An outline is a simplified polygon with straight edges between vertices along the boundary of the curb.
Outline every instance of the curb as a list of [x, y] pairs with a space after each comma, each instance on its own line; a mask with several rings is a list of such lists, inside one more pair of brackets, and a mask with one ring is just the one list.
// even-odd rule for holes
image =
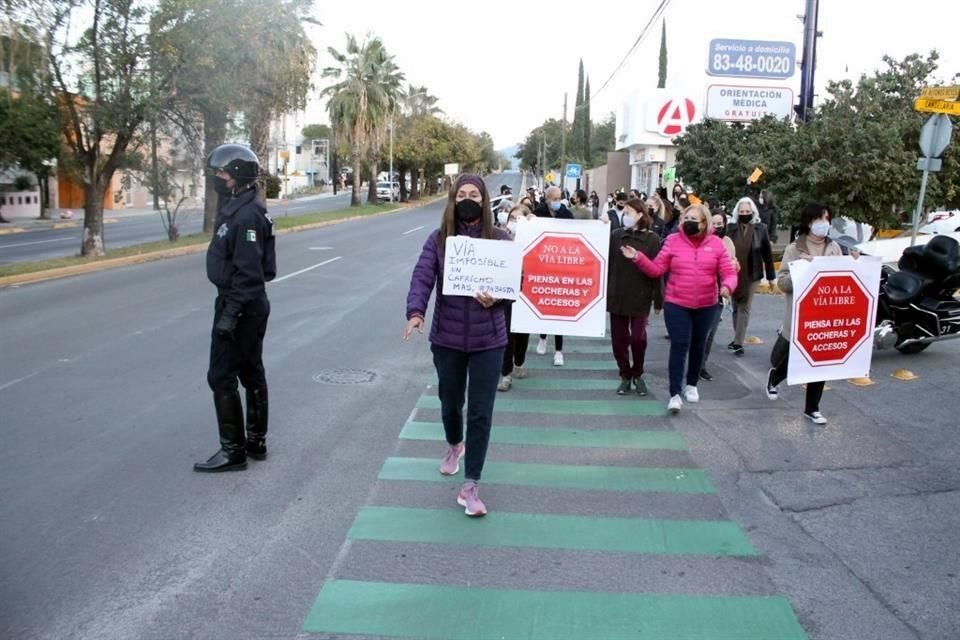
[[0, 235], [6, 235], [26, 232], [27, 230], [21, 227], [14, 227], [10, 228], [4, 228], [0, 229]]
[[[34, 283], [106, 270], [119, 267], [135, 265], [170, 258], [198, 253], [207, 249], [206, 242], [193, 245], [161, 250], [140, 255], [111, 259], [96, 260], [88, 263], [11, 276], [0, 277], [0, 288]], [[395, 215], [404, 211], [433, 203], [437, 199], [433, 199], [411, 206], [398, 206], [391, 210], [370, 214], [351, 216], [338, 219], [314, 223], [276, 231], [275, 235], [283, 235], [316, 229], [359, 219]], [[0, 230], [12, 234], [12, 230]]]

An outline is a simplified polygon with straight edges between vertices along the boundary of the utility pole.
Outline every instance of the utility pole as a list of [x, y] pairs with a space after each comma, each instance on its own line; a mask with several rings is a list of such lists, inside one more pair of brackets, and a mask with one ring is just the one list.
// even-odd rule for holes
[[542, 146], [540, 170], [540, 188], [543, 190], [545, 186], [544, 182], [547, 171], [546, 164], [547, 166], [547, 159], [546, 132], [545, 127], [542, 130]]
[[804, 33], [801, 69], [802, 73], [799, 103], [795, 108], [797, 115], [801, 121], [807, 121], [812, 114], [815, 85], [816, 48], [818, 35], [818, 16], [819, 0], [806, 0], [805, 13], [803, 17], [804, 27]]
[[565, 133], [567, 113], [567, 101], [568, 95], [565, 91], [564, 98], [563, 115], [561, 131], [561, 144], [560, 165], [559, 169], [560, 173], [560, 180], [561, 190], [565, 187], [566, 172], [565, 159]]
[[[159, 197], [159, 164], [157, 144], [157, 121], [156, 110], [151, 107], [150, 126], [151, 160], [151, 189], [153, 193], [153, 209], [160, 212]], [[150, 68], [150, 76], [151, 88], [155, 87], [156, 83], [153, 53], [151, 53]]]
[[391, 115], [390, 126], [390, 148], [389, 155], [390, 153], [389, 166], [389, 184], [390, 202], [393, 203], [393, 193], [392, 189], [394, 172], [393, 169], [393, 155], [394, 133], [394, 123]]

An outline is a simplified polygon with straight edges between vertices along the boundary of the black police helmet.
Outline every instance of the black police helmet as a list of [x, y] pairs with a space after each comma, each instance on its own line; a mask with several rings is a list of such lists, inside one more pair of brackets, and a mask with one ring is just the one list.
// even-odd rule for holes
[[257, 157], [251, 149], [245, 146], [236, 144], [224, 144], [215, 148], [207, 158], [206, 167], [212, 174], [221, 169], [228, 174], [241, 185], [255, 181], [258, 177], [260, 165]]

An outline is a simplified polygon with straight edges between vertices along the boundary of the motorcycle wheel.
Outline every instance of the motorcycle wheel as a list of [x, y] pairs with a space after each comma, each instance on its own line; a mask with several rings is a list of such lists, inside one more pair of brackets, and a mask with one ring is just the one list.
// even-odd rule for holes
[[908, 355], [918, 354], [930, 346], [931, 343], [912, 343], [907, 345], [899, 344], [894, 347], [901, 353]]

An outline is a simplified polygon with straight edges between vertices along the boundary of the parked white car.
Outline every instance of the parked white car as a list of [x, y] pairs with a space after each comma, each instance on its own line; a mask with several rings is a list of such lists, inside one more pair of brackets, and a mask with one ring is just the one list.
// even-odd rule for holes
[[[873, 240], [854, 245], [863, 255], [880, 256], [885, 264], [896, 264], [907, 247], [911, 246], [911, 231], [904, 231], [901, 235], [894, 238]], [[937, 235], [946, 235], [960, 241], [960, 232], [952, 232], [936, 234], [921, 232], [916, 235], [916, 246], [924, 245]]]
[[391, 200], [396, 201], [400, 201], [400, 187], [399, 182], [392, 182], [382, 181], [377, 183], [377, 196], [378, 200], [383, 201]]
[[960, 210], [953, 210], [949, 211], [936, 211], [928, 213], [927, 220], [927, 224], [920, 227], [919, 232], [929, 234], [947, 234], [956, 232], [960, 232]]

